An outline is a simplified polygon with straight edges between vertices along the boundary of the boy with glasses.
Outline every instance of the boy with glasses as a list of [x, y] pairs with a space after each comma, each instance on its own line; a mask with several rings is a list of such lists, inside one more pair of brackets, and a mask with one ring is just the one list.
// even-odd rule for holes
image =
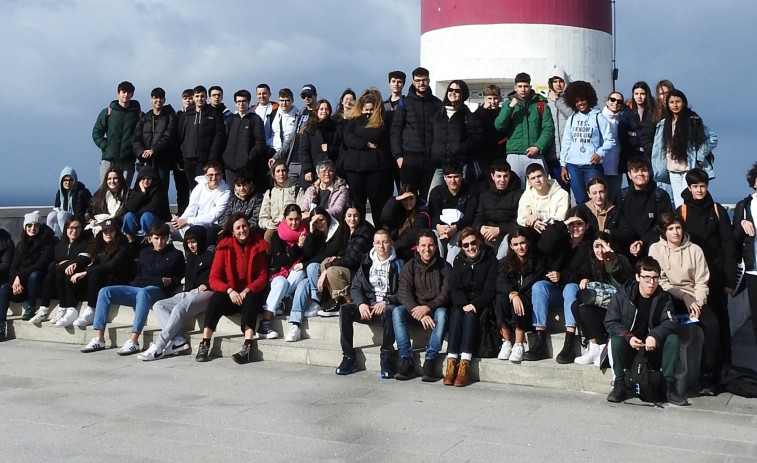
[[[201, 225], [208, 229], [213, 225], [217, 224], [226, 207], [230, 192], [229, 187], [223, 179], [221, 167], [217, 162], [211, 161], [204, 166], [204, 175], [196, 178], [197, 185], [193, 190], [190, 196], [189, 205], [181, 216], [174, 216], [169, 223], [171, 230], [171, 238], [182, 241], [184, 235], [191, 225]], [[209, 244], [215, 244], [215, 236], [209, 236]]]

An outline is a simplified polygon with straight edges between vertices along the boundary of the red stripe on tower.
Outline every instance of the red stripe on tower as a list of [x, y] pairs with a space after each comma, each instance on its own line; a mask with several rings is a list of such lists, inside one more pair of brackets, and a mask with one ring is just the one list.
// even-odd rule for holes
[[595, 30], [612, 34], [611, 5], [610, 0], [421, 0], [421, 34], [434, 30], [461, 25], [512, 24], [537, 24], [570, 26]]

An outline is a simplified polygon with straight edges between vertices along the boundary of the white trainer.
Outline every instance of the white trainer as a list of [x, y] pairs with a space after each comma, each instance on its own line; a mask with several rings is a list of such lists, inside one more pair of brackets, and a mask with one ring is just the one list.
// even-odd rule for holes
[[300, 340], [301, 338], [301, 329], [300, 327], [296, 325], [292, 325], [288, 333], [285, 338], [286, 343], [287, 342], [295, 342]]
[[82, 353], [89, 353], [104, 350], [106, 346], [105, 347], [105, 342], [100, 340], [96, 336], [84, 347], [81, 350]]
[[57, 326], [57, 322], [64, 316], [66, 312], [66, 308], [59, 306], [58, 305], [55, 316], [51, 319], [51, 323]]
[[137, 357], [139, 360], [146, 361], [150, 361], [158, 359], [163, 356], [163, 352], [160, 351], [155, 343], [152, 343], [149, 348], [145, 351], [138, 354]]
[[140, 348], [139, 344], [134, 342], [129, 338], [117, 352], [117, 354], [121, 356], [125, 356], [135, 354], [139, 352]]
[[34, 317], [29, 320], [31, 324], [40, 324], [44, 321], [48, 319], [48, 315], [50, 311], [49, 307], [44, 306], [40, 306], [40, 307]]
[[66, 327], [71, 326], [78, 317], [79, 313], [77, 309], [73, 307], [65, 308], [66, 312], [61, 317], [55, 325], [61, 327]]
[[176, 336], [166, 347], [163, 352], [163, 356], [168, 356], [177, 354], [186, 351], [190, 349], [189, 343], [182, 337]]
[[73, 323], [74, 326], [83, 327], [89, 326], [93, 324], [94, 314], [94, 309], [87, 305], [81, 312], [78, 317]]
[[596, 357], [594, 361], [594, 366], [599, 368], [601, 365], [602, 359], [602, 355], [606, 348], [607, 348], [607, 344], [600, 344], [602, 345], [598, 345], [598, 352]]
[[497, 357], [500, 360], [508, 360], [512, 352], [512, 343], [509, 341], [503, 340], [503, 342], [501, 348]]
[[593, 364], [599, 357], [600, 352], [599, 347], [596, 343], [590, 342], [587, 347], [584, 353], [580, 356], [575, 358], [574, 363], [578, 364], [585, 365]]
[[513, 363], [518, 363], [522, 362], [524, 355], [524, 347], [522, 343], [517, 343], [512, 346], [512, 351], [509, 357], [509, 361]]

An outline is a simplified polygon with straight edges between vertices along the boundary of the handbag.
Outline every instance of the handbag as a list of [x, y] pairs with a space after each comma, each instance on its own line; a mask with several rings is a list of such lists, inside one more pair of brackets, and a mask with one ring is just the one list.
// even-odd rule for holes
[[655, 370], [650, 367], [646, 351], [642, 348], [637, 353], [632, 364], [629, 377], [631, 381], [635, 396], [645, 402], [650, 402], [656, 404], [661, 404], [665, 402], [666, 398], [666, 388], [665, 381], [660, 370]]
[[607, 309], [612, 298], [618, 290], [615, 287], [609, 284], [598, 282], [589, 282], [584, 290], [580, 291], [579, 300], [581, 304], [592, 305], [603, 309]]

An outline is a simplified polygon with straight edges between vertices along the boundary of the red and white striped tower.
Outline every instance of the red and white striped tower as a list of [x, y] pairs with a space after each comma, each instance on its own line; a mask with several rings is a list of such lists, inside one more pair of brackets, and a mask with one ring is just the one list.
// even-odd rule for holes
[[520, 72], [528, 72], [536, 89], [545, 89], [550, 72], [556, 67], [564, 69], [571, 80], [586, 80], [594, 86], [601, 102], [612, 89], [612, 13], [610, 0], [421, 0], [421, 65], [430, 70], [433, 92], [441, 98], [448, 82], [454, 79], [464, 79], [471, 88], [472, 102], [476, 102], [478, 93], [489, 83], [499, 84], [504, 95], [511, 91], [515, 75]]

